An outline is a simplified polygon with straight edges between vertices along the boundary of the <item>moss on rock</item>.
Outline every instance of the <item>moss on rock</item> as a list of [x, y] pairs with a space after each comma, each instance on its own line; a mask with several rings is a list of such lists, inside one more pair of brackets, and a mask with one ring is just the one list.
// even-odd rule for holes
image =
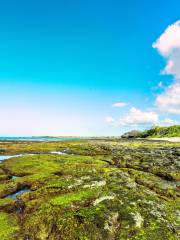
[[[0, 183], [0, 226], [0, 240], [10, 240], [15, 238], [19, 240], [57, 240], [61, 239], [76, 240], [112, 240], [141, 239], [148, 240], [155, 239], [159, 240], [170, 239], [174, 240], [178, 239], [179, 213], [179, 192], [178, 188], [179, 170], [179, 154], [180, 144], [141, 141], [137, 140], [121, 140], [110, 139], [106, 140], [92, 140], [40, 143], [25, 143], [1, 144], [1, 148], [5, 149], [5, 153], [32, 153], [36, 155], [22, 156], [9, 159], [1, 163], [0, 174], [3, 176]], [[30, 188], [31, 192], [20, 194], [13, 200], [6, 197], [17, 192], [26, 187]], [[50, 154], [49, 151], [67, 151], [67, 155]]]

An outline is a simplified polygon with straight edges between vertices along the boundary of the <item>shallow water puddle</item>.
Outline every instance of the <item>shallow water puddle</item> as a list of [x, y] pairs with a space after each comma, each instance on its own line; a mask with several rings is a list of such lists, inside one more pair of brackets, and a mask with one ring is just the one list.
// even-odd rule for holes
[[12, 194], [7, 195], [6, 198], [10, 198], [14, 200], [20, 195], [24, 193], [31, 192], [33, 191], [29, 188], [27, 187], [24, 188]]
[[11, 158], [24, 156], [35, 155], [33, 154], [17, 154], [19, 155], [14, 155], [4, 156], [6, 155], [2, 156], [1, 154], [0, 158], [0, 162], [2, 162], [3, 161]]
[[[9, 156], [5, 155], [0, 155], [0, 162], [1, 162], [8, 159], [16, 157], [27, 156], [36, 155], [34, 154], [19, 154], [15, 155], [7, 155]], [[52, 151], [49, 153], [54, 154], [63, 155], [67, 155], [67, 153], [66, 152], [58, 151]]]
[[63, 155], [67, 155], [67, 153], [60, 151], [52, 151], [49, 153], [54, 154]]
[[13, 180], [18, 178], [18, 176], [12, 176], [11, 179]]

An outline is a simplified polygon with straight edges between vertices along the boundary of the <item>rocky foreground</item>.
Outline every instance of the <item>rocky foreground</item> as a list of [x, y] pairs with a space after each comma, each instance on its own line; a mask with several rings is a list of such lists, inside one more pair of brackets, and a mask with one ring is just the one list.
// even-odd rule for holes
[[113, 240], [136, 239], [145, 240], [172, 240], [179, 239], [180, 214], [179, 193], [178, 186], [180, 178], [180, 143], [175, 143], [156, 141], [132, 140], [87, 140], [56, 142], [11, 142], [5, 141], [0, 143], [0, 156], [25, 154], [1, 161], [0, 166], [0, 240], [59, 240], [63, 239], [70, 240]]

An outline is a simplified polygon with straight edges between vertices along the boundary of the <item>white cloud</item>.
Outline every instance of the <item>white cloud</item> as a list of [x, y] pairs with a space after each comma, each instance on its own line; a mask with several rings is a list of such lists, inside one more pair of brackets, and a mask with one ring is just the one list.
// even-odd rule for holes
[[123, 102], [117, 102], [112, 105], [114, 107], [123, 107], [129, 105], [127, 103]]
[[125, 125], [137, 125], [152, 124], [156, 124], [158, 121], [158, 114], [154, 112], [150, 111], [144, 111], [144, 112], [136, 108], [132, 107], [126, 115], [119, 119], [120, 124]]
[[163, 71], [161, 72], [164, 74], [166, 74], [173, 75], [176, 80], [180, 80], [180, 48], [178, 49], [177, 49], [171, 53], [170, 57], [167, 58], [167, 63]]
[[157, 49], [162, 56], [166, 59], [167, 63], [163, 71], [161, 72], [164, 74], [169, 74], [173, 75], [176, 79], [180, 79], [180, 21], [178, 21], [173, 24], [169, 26], [168, 27], [155, 43], [153, 43], [153, 48]]
[[[162, 81], [158, 83], [158, 88], [160, 88], [163, 92], [159, 94], [156, 98], [156, 110], [147, 110], [143, 111], [134, 107], [130, 108], [129, 111], [118, 119], [115, 119], [111, 117], [107, 117], [106, 121], [108, 124], [116, 127], [121, 126], [126, 126], [155, 125], [170, 126], [179, 123], [171, 118], [166, 118], [160, 121], [158, 113], [163, 112], [176, 114], [180, 114], [180, 21], [178, 21], [171, 25], [170, 25], [153, 45], [153, 48], [156, 48], [166, 61], [166, 65], [162, 72], [164, 74], [169, 74], [173, 75], [173, 82], [169, 87], [165, 87], [165, 85]], [[112, 105], [115, 107], [122, 107], [127, 105], [127, 103], [121, 102], [117, 102]]]
[[158, 122], [158, 114], [152, 111], [142, 111], [136, 108], [132, 107], [125, 115], [120, 118], [116, 120], [114, 118], [108, 117], [107, 121], [110, 125], [117, 126], [126, 126], [144, 125], [150, 125], [157, 124]]
[[169, 26], [168, 27], [155, 43], [153, 44], [153, 48], [156, 48], [159, 52], [165, 59], [167, 63], [165, 67], [162, 72], [164, 74], [169, 74], [173, 75], [174, 79], [173, 83], [167, 88], [165, 89], [163, 93], [159, 94], [156, 99], [156, 105], [160, 111], [176, 114], [180, 114], [180, 20]]
[[156, 98], [156, 105], [160, 111], [165, 112], [176, 114], [180, 114], [180, 83], [176, 82], [178, 83], [174, 83], [168, 87], [165, 91]]
[[115, 119], [109, 116], [108, 115], [105, 119], [105, 121], [109, 124], [113, 124], [115, 121]]
[[154, 44], [153, 42], [153, 48], [157, 48], [161, 55], [162, 55], [165, 57], [167, 57], [171, 55], [174, 49], [175, 50], [176, 48], [180, 48], [180, 20], [178, 21], [177, 21], [173, 24], [167, 27], [167, 28], [164, 32]]
[[178, 122], [174, 120], [169, 118], [166, 118], [160, 122], [159, 125], [162, 126], [171, 126], [177, 124], [178, 124]]

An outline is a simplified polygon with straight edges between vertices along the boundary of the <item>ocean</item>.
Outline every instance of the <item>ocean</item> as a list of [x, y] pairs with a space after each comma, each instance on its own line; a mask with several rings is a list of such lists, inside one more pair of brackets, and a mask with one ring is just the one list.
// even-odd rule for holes
[[73, 140], [78, 140], [81, 138], [75, 137], [0, 137], [0, 141], [21, 141], [19, 140], [26, 141], [58, 141]]

